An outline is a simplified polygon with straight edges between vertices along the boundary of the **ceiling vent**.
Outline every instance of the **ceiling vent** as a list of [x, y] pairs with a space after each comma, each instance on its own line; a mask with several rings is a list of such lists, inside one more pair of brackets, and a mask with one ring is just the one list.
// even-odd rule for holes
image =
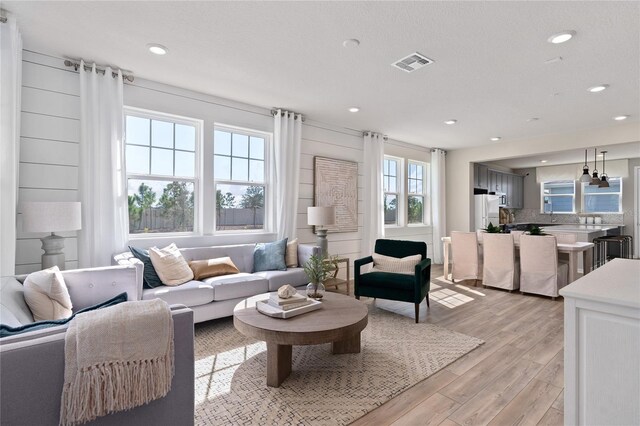
[[393, 66], [402, 70], [409, 73], [414, 71], [434, 62], [434, 61], [419, 53], [415, 52], [407, 56], [392, 64]]

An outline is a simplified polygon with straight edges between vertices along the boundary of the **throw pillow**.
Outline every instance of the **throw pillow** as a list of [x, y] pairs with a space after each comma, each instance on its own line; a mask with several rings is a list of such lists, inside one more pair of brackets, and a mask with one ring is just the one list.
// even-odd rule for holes
[[286, 248], [285, 259], [286, 267], [289, 268], [298, 266], [298, 240], [297, 238], [292, 241], [287, 243]]
[[72, 303], [70, 299], [69, 293], [61, 273], [58, 267], [55, 266], [51, 268], [29, 274], [25, 280], [24, 285], [24, 298], [32, 313], [35, 321], [50, 320], [56, 320], [68, 317], [72, 315]]
[[163, 285], [161, 280], [156, 271], [154, 267], [150, 257], [148, 251], [144, 249], [140, 249], [133, 247], [129, 246], [129, 248], [134, 257], [142, 261], [144, 266], [143, 271], [143, 279], [144, 287], [149, 289], [157, 287]]
[[371, 272], [386, 272], [404, 274], [413, 275], [415, 272], [415, 267], [421, 260], [421, 256], [420, 254], [399, 258], [373, 253], [372, 256], [374, 261], [374, 265]]
[[175, 242], [162, 249], [155, 247], [149, 248], [149, 254], [154, 267], [163, 284], [170, 286], [180, 285], [193, 279], [194, 275], [193, 272], [175, 244]]
[[71, 321], [77, 314], [111, 306], [127, 301], [127, 293], [124, 292], [106, 301], [82, 309], [67, 318], [56, 320], [40, 321], [16, 327], [11, 327], [4, 324], [0, 325], [0, 338], [17, 335], [31, 331], [54, 327], [59, 325], [63, 325]]
[[274, 270], [286, 270], [287, 266], [285, 260], [286, 247], [287, 243], [287, 238], [271, 243], [260, 243], [256, 245], [254, 252], [254, 272]]
[[231, 274], [235, 274], [239, 273], [239, 270], [229, 257], [223, 257], [214, 259], [190, 261], [189, 266], [193, 272], [195, 280], [201, 280], [206, 278]]

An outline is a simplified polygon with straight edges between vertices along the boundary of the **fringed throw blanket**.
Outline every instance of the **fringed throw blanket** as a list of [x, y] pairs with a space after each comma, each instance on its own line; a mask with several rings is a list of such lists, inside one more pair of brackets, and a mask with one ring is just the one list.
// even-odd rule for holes
[[133, 408], [164, 396], [169, 392], [174, 371], [173, 321], [168, 304], [159, 299], [145, 301], [127, 302], [111, 307], [78, 315], [70, 322], [65, 339], [65, 381], [62, 395], [60, 425], [77, 425], [107, 414]]

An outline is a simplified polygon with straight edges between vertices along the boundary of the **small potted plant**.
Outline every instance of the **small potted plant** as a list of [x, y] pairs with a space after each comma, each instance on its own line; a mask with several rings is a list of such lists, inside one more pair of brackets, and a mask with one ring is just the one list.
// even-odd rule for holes
[[489, 222], [488, 226], [483, 230], [487, 232], [488, 233], [501, 233], [502, 231], [500, 227], [499, 226], [495, 226], [491, 223], [493, 222]]
[[317, 300], [323, 299], [325, 288], [323, 282], [332, 269], [332, 265], [331, 262], [327, 262], [324, 256], [313, 254], [303, 266], [303, 268], [310, 282], [307, 286], [306, 292], [308, 297]]
[[542, 236], [547, 235], [541, 230], [539, 226], [535, 225], [531, 225], [528, 233], [530, 235], [538, 236]]

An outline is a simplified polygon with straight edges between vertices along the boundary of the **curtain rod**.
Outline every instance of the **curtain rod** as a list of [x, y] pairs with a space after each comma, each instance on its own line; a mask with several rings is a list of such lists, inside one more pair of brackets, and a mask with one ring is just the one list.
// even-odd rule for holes
[[300, 115], [302, 123], [303, 122], [307, 121], [306, 120], [303, 114], [299, 113], [297, 113], [280, 108], [274, 108], [270, 111], [272, 116], [274, 116], [277, 114], [278, 110], [289, 113], [293, 113], [295, 119], [295, 115]]
[[[79, 61], [75, 61], [66, 59], [63, 64], [68, 67], [74, 67], [76, 72], [81, 65]], [[124, 71], [120, 70], [122, 73], [123, 79], [130, 82], [134, 82], [134, 76], [131, 74], [126, 74]], [[105, 67], [96, 66], [96, 70], [104, 74], [106, 69]], [[85, 64], [85, 70], [89, 70], [92, 69], [92, 66]], [[116, 77], [118, 75], [116, 72], [112, 72], [112, 77]]]

